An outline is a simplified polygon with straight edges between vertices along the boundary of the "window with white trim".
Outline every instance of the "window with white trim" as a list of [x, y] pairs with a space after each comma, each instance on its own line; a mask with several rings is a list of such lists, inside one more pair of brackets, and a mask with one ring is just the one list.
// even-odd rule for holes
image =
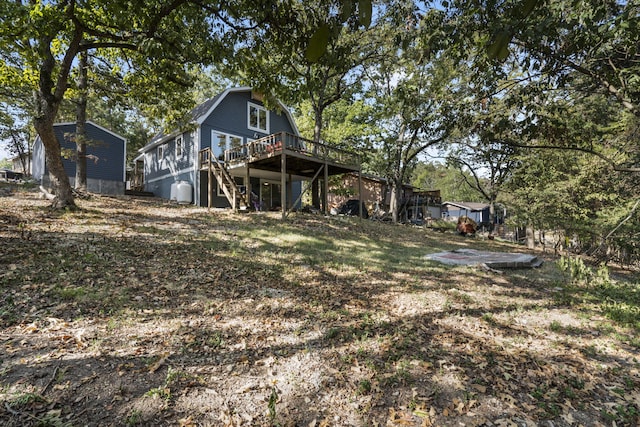
[[249, 102], [248, 105], [248, 129], [264, 133], [269, 133], [269, 115], [268, 111], [265, 107]]
[[211, 144], [211, 148], [214, 156], [222, 160], [224, 156], [224, 151], [233, 148], [240, 148], [243, 142], [243, 138], [239, 136], [223, 133], [215, 131], [212, 131]]
[[160, 164], [163, 161], [165, 149], [165, 144], [162, 144], [157, 146], [157, 160]]
[[175, 140], [175, 148], [176, 158], [179, 158], [183, 156], [184, 148], [183, 136], [177, 136]]

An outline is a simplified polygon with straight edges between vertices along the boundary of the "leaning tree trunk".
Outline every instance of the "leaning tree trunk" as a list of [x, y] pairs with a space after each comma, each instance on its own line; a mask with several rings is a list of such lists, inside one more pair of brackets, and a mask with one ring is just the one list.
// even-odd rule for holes
[[87, 147], [86, 124], [87, 94], [88, 79], [87, 75], [88, 59], [87, 51], [82, 51], [79, 56], [79, 74], [78, 85], [79, 97], [76, 109], [76, 129], [75, 133], [76, 153], [76, 163], [75, 186], [76, 190], [86, 191], [87, 187], [87, 162], [86, 151]]
[[53, 125], [53, 119], [45, 118], [36, 118], [34, 121], [34, 126], [39, 135], [45, 149], [45, 158], [54, 192], [55, 198], [52, 203], [52, 207], [57, 208], [74, 208], [76, 207], [70, 183], [62, 162], [61, 149], [58, 141], [55, 135]]
[[45, 33], [34, 40], [34, 46], [43, 59], [39, 68], [38, 90], [35, 92], [36, 112], [34, 119], [34, 126], [40, 137], [45, 150], [45, 156], [55, 196], [51, 207], [58, 208], [72, 208], [76, 207], [68, 176], [63, 166], [60, 145], [55, 135], [53, 125], [65, 93], [67, 89], [69, 73], [79, 49], [83, 31], [75, 21], [73, 35], [67, 42], [67, 46], [62, 61], [57, 63], [51, 48], [53, 39]]

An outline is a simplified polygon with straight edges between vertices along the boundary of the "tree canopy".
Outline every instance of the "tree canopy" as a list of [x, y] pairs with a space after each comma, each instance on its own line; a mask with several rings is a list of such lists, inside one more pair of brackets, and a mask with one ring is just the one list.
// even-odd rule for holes
[[[227, 31], [232, 26], [239, 31], [244, 25], [252, 25], [241, 18], [236, 18], [235, 8], [223, 7], [214, 2], [182, 0], [169, 3], [148, 0], [143, 2], [122, 0], [113, 2], [90, 1], [4, 2], [0, 8], [0, 54], [3, 60], [0, 69], [0, 79], [2, 86], [18, 93], [33, 92], [35, 100], [32, 113], [34, 126], [43, 143], [58, 207], [71, 207], [75, 206], [68, 179], [62, 166], [60, 147], [53, 132], [53, 126], [69, 87], [72, 70], [80, 53], [90, 51], [99, 57], [104, 66], [117, 80], [116, 86], [124, 85], [128, 97], [144, 100], [150, 114], [171, 116], [169, 112], [177, 112], [177, 116], [194, 101], [180, 95], [180, 89], [190, 83], [187, 71], [190, 64], [207, 62], [224, 56], [228, 46], [232, 46], [234, 33]], [[260, 20], [265, 12], [248, 3], [241, 6], [248, 14], [255, 13]]]
[[[413, 176], [416, 182], [431, 182], [424, 175], [423, 153], [435, 148], [449, 155], [450, 165], [463, 165], [464, 172], [455, 178], [477, 188], [480, 199], [495, 203], [506, 188], [503, 201], [522, 207], [522, 217], [539, 227], [587, 225], [602, 238], [613, 239], [614, 222], [636, 214], [637, 191], [633, 190], [640, 167], [639, 129], [640, 67], [639, 1], [539, 0], [412, 1], [328, 0], [297, 3], [289, 0], [241, 1], [230, 4], [208, 0], [82, 2], [60, 0], [44, 2], [9, 1], [0, 4], [0, 103], [0, 121], [4, 134], [29, 139], [29, 120], [46, 147], [47, 161], [54, 179], [59, 206], [73, 206], [73, 198], [59, 159], [60, 151], [51, 129], [54, 121], [75, 115], [71, 101], [76, 98], [79, 57], [86, 53], [89, 64], [88, 108], [92, 119], [102, 121], [140, 146], [154, 129], [179, 125], [188, 109], [228, 83], [243, 83], [263, 92], [268, 105], [276, 96], [295, 110], [302, 133], [315, 140], [360, 151], [366, 171], [388, 178], [394, 188], [396, 209], [399, 189]], [[535, 200], [563, 205], [567, 221], [552, 222]], [[555, 181], [560, 195], [563, 184], [580, 187], [583, 197], [568, 208], [570, 198], [550, 195]], [[585, 181], [604, 179], [594, 171], [609, 172], [609, 186], [599, 189]], [[587, 218], [604, 217], [603, 209], [619, 212], [594, 228]], [[578, 182], [572, 161], [593, 171]], [[437, 167], [437, 173], [449, 176], [451, 169]], [[609, 190], [609, 205], [602, 197]], [[599, 202], [584, 204], [590, 197]]]

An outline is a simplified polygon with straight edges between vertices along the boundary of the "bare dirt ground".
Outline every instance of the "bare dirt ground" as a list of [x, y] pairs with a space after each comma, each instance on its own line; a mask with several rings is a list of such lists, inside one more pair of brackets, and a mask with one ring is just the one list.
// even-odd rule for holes
[[[549, 255], [540, 269], [508, 271], [500, 274], [473, 267], [449, 267], [423, 259], [426, 253], [463, 247], [487, 250], [522, 251], [522, 247], [376, 222], [296, 214], [284, 222], [269, 214], [241, 214], [172, 205], [149, 199], [95, 197], [79, 201], [80, 212], [53, 213], [36, 194], [13, 189], [0, 196], [0, 425], [13, 426], [604, 426], [638, 426], [640, 407], [640, 367], [637, 325], [613, 320], [586, 289], [570, 288]], [[628, 292], [637, 292], [639, 280], [627, 274]]]

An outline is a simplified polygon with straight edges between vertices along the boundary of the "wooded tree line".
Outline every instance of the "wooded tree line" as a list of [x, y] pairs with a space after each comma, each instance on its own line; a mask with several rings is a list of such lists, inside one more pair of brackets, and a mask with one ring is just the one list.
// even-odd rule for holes
[[291, 106], [306, 137], [362, 153], [366, 172], [386, 177], [392, 184], [392, 214], [397, 219], [401, 184], [412, 179], [420, 186], [427, 185], [425, 155], [439, 152], [446, 164], [432, 167], [441, 174], [456, 169], [464, 190], [475, 189], [478, 200], [509, 205], [518, 225], [560, 231], [585, 249], [621, 259], [636, 260], [640, 252], [640, 221], [638, 213], [640, 158], [639, 131], [640, 71], [639, 0], [475, 0], [471, 1], [323, 0], [312, 2], [276, 0], [220, 2], [211, 0], [15, 1], [0, 4], [0, 106], [0, 133], [31, 141], [36, 130], [46, 148], [47, 161], [54, 179], [58, 207], [74, 207], [73, 193], [62, 169], [59, 146], [53, 134], [53, 123], [62, 119], [75, 120], [80, 114], [85, 96], [87, 116], [128, 137], [130, 148], [139, 148], [154, 132], [181, 124], [187, 110], [222, 87], [237, 84], [248, 85]]

